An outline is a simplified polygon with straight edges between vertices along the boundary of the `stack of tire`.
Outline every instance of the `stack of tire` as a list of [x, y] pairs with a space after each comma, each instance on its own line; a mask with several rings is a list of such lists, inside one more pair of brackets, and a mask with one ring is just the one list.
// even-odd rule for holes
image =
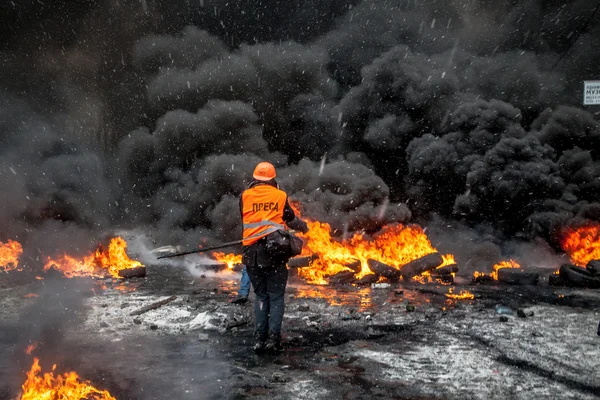
[[550, 284], [558, 286], [563, 286], [587, 288], [600, 288], [600, 260], [591, 260], [586, 266], [586, 268], [579, 267], [571, 264], [564, 264], [560, 267], [558, 275], [552, 275], [550, 278]]

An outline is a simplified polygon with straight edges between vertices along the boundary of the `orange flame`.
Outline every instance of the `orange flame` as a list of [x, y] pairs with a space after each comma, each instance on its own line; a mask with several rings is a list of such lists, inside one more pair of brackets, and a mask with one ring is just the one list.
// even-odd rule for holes
[[4, 271], [10, 271], [16, 269], [18, 265], [19, 258], [23, 251], [22, 245], [18, 242], [9, 239], [6, 243], [0, 242], [0, 268], [4, 269]]
[[31, 298], [35, 298], [39, 297], [39, 295], [34, 293], [29, 293], [24, 296], [24, 297], [29, 299]]
[[600, 224], [591, 224], [586, 226], [575, 228], [569, 228], [565, 230], [561, 242], [562, 249], [570, 256], [572, 263], [582, 267], [585, 267], [589, 261], [600, 259]]
[[119, 237], [112, 238], [106, 252], [101, 245], [94, 253], [79, 259], [75, 258], [65, 254], [55, 259], [48, 257], [47, 261], [44, 267], [45, 271], [53, 268], [62, 272], [66, 277], [70, 278], [84, 276], [104, 277], [108, 274], [115, 278], [119, 278], [119, 271], [142, 266], [142, 264], [138, 261], [131, 260], [126, 252], [127, 244], [123, 238]]
[[322, 299], [326, 301], [329, 306], [340, 306], [344, 305], [355, 304], [359, 307], [358, 311], [364, 310], [374, 306], [373, 301], [370, 295], [370, 288], [362, 288], [356, 291], [348, 292], [342, 292], [329, 290], [325, 290], [320, 287], [302, 287], [296, 289], [295, 297], [299, 299], [305, 298], [310, 299]]
[[[298, 275], [304, 278], [308, 283], [324, 285], [328, 283], [327, 277], [345, 271], [350, 271], [349, 264], [360, 262], [360, 270], [356, 275], [357, 280], [373, 272], [368, 265], [368, 260], [373, 259], [398, 269], [409, 262], [429, 254], [436, 252], [422, 228], [416, 225], [405, 226], [398, 224], [384, 226], [372, 240], [365, 239], [364, 235], [355, 233], [350, 239], [339, 241], [332, 238], [330, 224], [307, 220], [309, 231], [305, 234], [297, 234], [304, 239], [305, 244], [301, 256], [318, 256], [309, 267], [298, 268]], [[229, 263], [225, 260], [234, 260], [241, 263], [241, 256], [227, 255], [220, 253], [216, 260]], [[302, 205], [298, 202], [290, 200], [289, 203], [297, 216], [301, 216]], [[440, 267], [455, 263], [453, 254], [442, 255], [444, 261]], [[422, 281], [432, 281], [430, 277], [424, 276]]]
[[230, 253], [231, 254], [226, 254], [222, 252], [215, 252], [214, 251], [213, 256], [219, 262], [227, 265], [228, 269], [233, 270], [235, 265], [243, 263], [242, 262], [242, 255], [238, 255]]
[[[298, 269], [298, 274], [311, 284], [327, 284], [327, 277], [343, 271], [351, 270], [346, 265], [359, 260], [362, 268], [356, 275], [358, 279], [372, 273], [367, 262], [370, 258], [398, 269], [409, 262], [429, 254], [436, 252], [421, 227], [415, 225], [405, 226], [399, 224], [384, 226], [378, 234], [371, 240], [366, 240], [362, 234], [356, 233], [348, 240], [336, 241], [331, 237], [329, 224], [312, 221], [309, 223], [309, 233], [300, 236], [306, 238], [306, 244], [303, 249], [302, 256], [316, 255], [320, 256], [308, 267]], [[448, 265], [454, 262], [453, 255], [445, 255], [443, 265]]]
[[474, 299], [475, 295], [470, 292], [466, 290], [461, 290], [458, 294], [454, 294], [452, 288], [450, 288], [448, 292], [445, 296], [452, 299], [463, 300], [465, 299], [468, 300]]
[[19, 400], [36, 400], [45, 399], [49, 400], [76, 399], [111, 400], [116, 400], [108, 391], [95, 388], [89, 381], [82, 381], [76, 372], [67, 372], [61, 375], [54, 376], [56, 365], [53, 366], [52, 371], [42, 375], [39, 363], [39, 359], [36, 357], [30, 370], [27, 374], [27, 379], [22, 386], [22, 394]]
[[475, 271], [473, 275], [474, 279], [478, 279], [477, 278], [486, 276], [486, 274], [482, 272], [476, 271]]
[[[502, 261], [499, 263], [494, 265], [493, 267], [493, 271], [489, 275], [492, 279], [497, 281], [498, 279], [498, 270], [505, 268], [521, 268], [520, 264], [514, 260], [510, 259], [509, 261]], [[477, 271], [475, 271], [472, 278], [476, 279], [480, 277], [485, 277], [486, 275], [485, 273]]]

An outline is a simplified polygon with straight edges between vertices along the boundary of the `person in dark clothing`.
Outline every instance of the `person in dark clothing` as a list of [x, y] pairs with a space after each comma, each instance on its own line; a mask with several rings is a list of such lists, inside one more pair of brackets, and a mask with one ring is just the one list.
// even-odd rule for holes
[[269, 251], [267, 246], [268, 236], [287, 227], [304, 233], [308, 232], [308, 225], [297, 217], [289, 204], [286, 193], [279, 189], [275, 179], [275, 168], [269, 163], [258, 163], [253, 174], [254, 179], [249, 186], [242, 194], [240, 201], [240, 207], [243, 225], [243, 256], [242, 261], [245, 265], [256, 296], [255, 307], [255, 341], [254, 348], [255, 352], [268, 351], [281, 351], [281, 332], [284, 310], [284, 298], [288, 275], [286, 264], [288, 260]]

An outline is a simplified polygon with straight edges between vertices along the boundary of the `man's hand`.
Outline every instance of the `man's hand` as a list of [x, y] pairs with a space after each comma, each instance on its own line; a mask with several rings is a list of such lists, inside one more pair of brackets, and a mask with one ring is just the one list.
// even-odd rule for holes
[[308, 226], [306, 222], [296, 217], [294, 219], [288, 222], [286, 220], [286, 225], [293, 230], [303, 233], [305, 233], [309, 231]]

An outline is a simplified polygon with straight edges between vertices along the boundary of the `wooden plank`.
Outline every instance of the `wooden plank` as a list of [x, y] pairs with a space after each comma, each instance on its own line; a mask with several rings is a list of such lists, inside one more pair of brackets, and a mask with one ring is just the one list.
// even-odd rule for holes
[[176, 296], [172, 296], [170, 297], [151, 304], [140, 309], [132, 312], [128, 315], [133, 316], [137, 316], [152, 310], [156, 309], [173, 301], [178, 297]]

